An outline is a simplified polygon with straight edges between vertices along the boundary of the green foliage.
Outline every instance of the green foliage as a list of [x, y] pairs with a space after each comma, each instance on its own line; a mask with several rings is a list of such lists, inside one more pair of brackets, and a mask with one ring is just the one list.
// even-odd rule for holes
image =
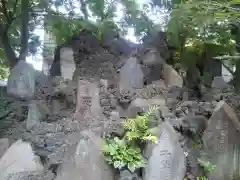
[[145, 167], [146, 163], [141, 154], [141, 150], [139, 148], [131, 146], [132, 145], [127, 144], [124, 140], [120, 140], [120, 139], [116, 137], [113, 139], [106, 140], [105, 144], [102, 149], [103, 154], [104, 153], [106, 161], [110, 164], [114, 166], [114, 168], [118, 169], [120, 170], [124, 168], [128, 168], [131, 172], [133, 172], [137, 169], [143, 167]]
[[9, 76], [9, 70], [8, 69], [0, 68], [0, 80], [4, 80], [8, 78], [7, 77]]
[[209, 160], [203, 159], [199, 159], [198, 157], [197, 161], [198, 160], [199, 165], [203, 168], [205, 172], [212, 172], [216, 170], [216, 165], [213, 165]]
[[197, 180], [207, 180], [206, 174], [209, 172], [212, 172], [216, 170], [216, 165], [214, 165], [209, 161], [205, 159], [200, 159], [198, 158], [197, 160], [200, 166], [203, 168], [204, 172], [205, 175], [200, 177], [196, 177]]
[[193, 0], [191, 1], [172, 1], [171, 7], [172, 11], [170, 17], [167, 27], [167, 31], [168, 39], [170, 44], [177, 48], [180, 53], [180, 60], [186, 67], [186, 65], [200, 57], [201, 52], [208, 46], [211, 45], [211, 55], [213, 55], [215, 50], [215, 55], [233, 55], [236, 53], [235, 44], [234, 38], [231, 33], [231, 23], [240, 21], [239, 10], [235, 8], [232, 8], [232, 4], [236, 3], [235, 1], [215, 0], [208, 1], [198, 0]]
[[153, 143], [157, 143], [157, 138], [153, 135], [151, 133], [148, 126], [148, 122], [151, 117], [152, 113], [158, 109], [160, 107], [156, 106], [152, 106], [154, 107], [150, 107], [148, 111], [142, 116], [137, 116], [136, 118], [130, 119], [126, 119], [124, 122], [124, 128], [126, 132], [125, 134], [125, 138], [129, 141], [133, 141], [137, 140], [144, 141], [152, 141]]
[[206, 172], [211, 172], [216, 170], [216, 165], [213, 165], [210, 161], [201, 159], [198, 159], [198, 163], [199, 163], [201, 167], [203, 167]]
[[0, 91], [1, 89], [0, 94], [0, 117], [4, 116], [9, 110], [8, 108], [7, 110], [7, 103], [6, 94], [3, 89], [3, 87], [0, 87], [1, 88]]
[[[129, 119], [125, 120], [124, 125], [125, 134], [123, 138], [121, 140], [117, 137], [112, 138], [114, 139], [108, 138], [105, 139], [105, 143], [102, 149], [102, 151], [108, 163], [114, 166], [114, 168], [121, 170], [121, 169], [126, 168], [133, 172], [138, 169], [142, 167], [145, 167], [146, 163], [145, 159], [144, 158], [141, 153], [141, 149], [139, 144], [143, 141], [150, 141], [154, 143], [157, 143], [157, 137], [153, 136], [148, 126], [148, 121], [151, 116], [153, 112], [159, 108], [158, 106], [154, 106], [149, 108], [149, 109], [143, 116], [139, 116], [134, 119]], [[140, 143], [135, 142], [140, 141]]]
[[207, 180], [207, 177], [206, 176], [202, 176], [200, 177], [196, 177], [197, 180]]

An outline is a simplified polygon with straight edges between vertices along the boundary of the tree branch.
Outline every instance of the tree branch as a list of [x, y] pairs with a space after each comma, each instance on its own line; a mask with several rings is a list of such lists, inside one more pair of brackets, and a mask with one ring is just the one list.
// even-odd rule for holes
[[4, 0], [1, 0], [2, 7], [1, 5], [2, 12], [4, 15], [6, 19], [8, 25], [10, 25], [12, 21], [9, 14], [7, 10], [6, 3], [8, 3]]
[[86, 2], [84, 0], [80, 0], [80, 8], [83, 13], [86, 20], [88, 20], [89, 14], [88, 14]]
[[[14, 4], [12, 13], [16, 15], [16, 11], [18, 2], [18, 0], [15, 0], [15, 3]], [[16, 16], [15, 15], [15, 17], [16, 17]]]
[[0, 45], [1, 43], [4, 50], [5, 55], [8, 60], [10, 68], [14, 67], [17, 62], [17, 60], [16, 55], [11, 46], [9, 40], [6, 29], [3, 24], [0, 24]]
[[19, 58], [19, 60], [26, 60], [26, 59], [28, 52], [28, 46], [29, 32], [28, 28], [29, 22], [29, 0], [22, 0], [21, 7], [22, 18], [20, 19], [22, 20], [21, 25], [21, 48]]

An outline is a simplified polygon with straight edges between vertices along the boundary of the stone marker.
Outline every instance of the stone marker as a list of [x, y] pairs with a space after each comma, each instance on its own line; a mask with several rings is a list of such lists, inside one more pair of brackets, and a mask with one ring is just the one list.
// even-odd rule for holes
[[130, 104], [127, 109], [124, 109], [120, 107], [118, 107], [119, 115], [122, 118], [134, 118], [140, 113], [145, 112], [150, 108], [148, 107], [155, 106], [159, 106], [160, 108], [160, 109], [165, 106], [165, 99], [164, 99], [160, 97], [156, 96], [156, 97], [149, 99], [137, 98], [133, 100]]
[[82, 80], [79, 80], [78, 84], [77, 95], [77, 103], [76, 107], [75, 118], [79, 123], [80, 127], [82, 127], [82, 129], [90, 128], [99, 131], [104, 126], [102, 115], [102, 110], [100, 105], [99, 90], [98, 84]]
[[214, 77], [213, 81], [212, 82], [212, 86], [211, 84], [212, 88], [220, 89], [223, 89], [228, 88], [228, 84], [224, 81], [223, 77]]
[[138, 59], [133, 57], [129, 59], [128, 59], [121, 69], [120, 72], [120, 80], [119, 85], [120, 91], [128, 90], [137, 89], [143, 88], [144, 76], [143, 72], [142, 71], [141, 67], [138, 63], [137, 60]]
[[228, 104], [223, 101], [219, 101], [212, 115], [209, 120], [208, 128], [205, 131], [203, 135], [203, 140], [205, 147], [206, 154], [208, 154], [210, 162], [216, 166], [216, 170], [209, 174], [210, 179], [224, 180], [238, 178], [240, 177], [240, 143], [239, 139], [240, 135], [240, 123], [234, 111]]
[[150, 65], [162, 64], [162, 66], [165, 62], [164, 60], [160, 55], [160, 53], [154, 48], [152, 48], [142, 56], [140, 57], [145, 65], [149, 65], [152, 66]]
[[163, 72], [164, 76], [164, 81], [166, 86], [168, 87], [177, 86], [182, 87], [183, 83], [183, 79], [182, 78], [173, 67], [169, 66], [168, 64], [164, 64], [164, 69], [163, 67], [164, 74]]
[[154, 145], [155, 144], [148, 144], [146, 149], [145, 154], [148, 159], [148, 163], [146, 168], [145, 168], [143, 180], [183, 180], [185, 175], [186, 167], [185, 156], [183, 150], [180, 145], [176, 134], [172, 126], [167, 122], [163, 122], [160, 126], [160, 134], [158, 140], [158, 144]]
[[99, 91], [99, 88], [97, 83], [93, 83], [83, 80], [79, 80], [78, 83], [77, 96], [77, 100], [76, 113], [77, 113], [83, 117], [91, 115], [98, 115], [98, 114], [100, 110]]
[[102, 142], [101, 138], [94, 133], [89, 131], [83, 131], [80, 136], [79, 135], [80, 140], [76, 148], [75, 153], [70, 161], [68, 162], [63, 163], [58, 171], [56, 179], [57, 180], [110, 180], [114, 180], [114, 172], [112, 168], [106, 164], [105, 160], [100, 150], [102, 146]]
[[9, 147], [9, 140], [6, 138], [1, 138], [0, 141], [0, 159], [2, 157], [5, 152]]
[[40, 159], [35, 156], [31, 146], [30, 144], [22, 141], [23, 140], [19, 140], [13, 144], [4, 154], [0, 160], [0, 180], [7, 180], [7, 176], [8, 177], [15, 173], [24, 172], [41, 172], [43, 171], [43, 167], [39, 160]]
[[127, 170], [122, 170], [124, 171], [120, 171], [120, 175], [119, 180], [139, 180], [139, 179], [136, 173], [131, 173], [131, 172]]
[[23, 99], [31, 99], [34, 97], [35, 89], [35, 70], [32, 65], [22, 60], [20, 60], [16, 66], [12, 69], [11, 68], [10, 74], [8, 79], [7, 88], [7, 93], [12, 96]]
[[74, 72], [75, 72], [76, 67], [73, 55], [73, 51], [72, 48], [61, 48], [60, 53], [60, 61], [61, 75], [64, 79], [68, 79], [72, 80]]
[[27, 129], [30, 129], [35, 126], [39, 124], [42, 117], [42, 115], [39, 108], [40, 105], [34, 100], [32, 101], [31, 101], [28, 107], [27, 125]]

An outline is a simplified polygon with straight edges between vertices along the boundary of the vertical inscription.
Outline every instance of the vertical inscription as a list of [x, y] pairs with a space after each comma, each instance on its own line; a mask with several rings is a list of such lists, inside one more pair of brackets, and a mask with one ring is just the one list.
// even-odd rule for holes
[[80, 100], [80, 101], [77, 111], [81, 116], [81, 118], [84, 118], [89, 115], [92, 102], [92, 98], [88, 96], [84, 96], [79, 98]]
[[161, 151], [160, 152], [160, 156], [162, 156], [166, 158], [166, 159], [161, 160], [160, 163], [160, 167], [158, 168], [163, 169], [170, 169], [171, 167], [171, 160], [170, 162], [171, 158], [171, 152], [170, 152], [167, 150], [163, 150]]
[[220, 124], [220, 129], [215, 131], [217, 131], [217, 134], [219, 134], [215, 142], [215, 152], [216, 152], [220, 153], [225, 151], [226, 149], [227, 144], [228, 144], [227, 140], [228, 134], [228, 127], [229, 129], [228, 123], [227, 121], [223, 121], [221, 125]]
[[170, 138], [168, 132], [165, 130], [164, 130], [161, 135], [159, 142], [161, 145], [159, 152], [160, 152], [159, 172], [163, 175], [161, 176], [165, 178], [163, 179], [171, 179], [171, 174], [172, 160], [173, 156], [171, 151], [172, 149], [170, 141]]

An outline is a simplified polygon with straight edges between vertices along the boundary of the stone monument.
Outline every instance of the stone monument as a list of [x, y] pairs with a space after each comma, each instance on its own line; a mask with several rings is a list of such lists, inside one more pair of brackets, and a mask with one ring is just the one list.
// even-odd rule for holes
[[184, 153], [178, 141], [177, 135], [172, 126], [167, 122], [163, 122], [160, 126], [160, 134], [158, 138], [158, 144], [154, 145], [155, 144], [148, 145], [146, 151], [146, 155], [148, 159], [148, 163], [146, 168], [145, 171], [143, 180], [183, 180], [185, 175], [186, 167], [186, 162]]
[[240, 143], [239, 139], [240, 135], [240, 123], [234, 110], [224, 101], [220, 101], [217, 105], [211, 117], [210, 117], [208, 126], [203, 135], [203, 139], [205, 150], [209, 160], [212, 164], [216, 165], [216, 170], [210, 173], [209, 174], [209, 178], [212, 179], [224, 180], [231, 179], [240, 178]]

